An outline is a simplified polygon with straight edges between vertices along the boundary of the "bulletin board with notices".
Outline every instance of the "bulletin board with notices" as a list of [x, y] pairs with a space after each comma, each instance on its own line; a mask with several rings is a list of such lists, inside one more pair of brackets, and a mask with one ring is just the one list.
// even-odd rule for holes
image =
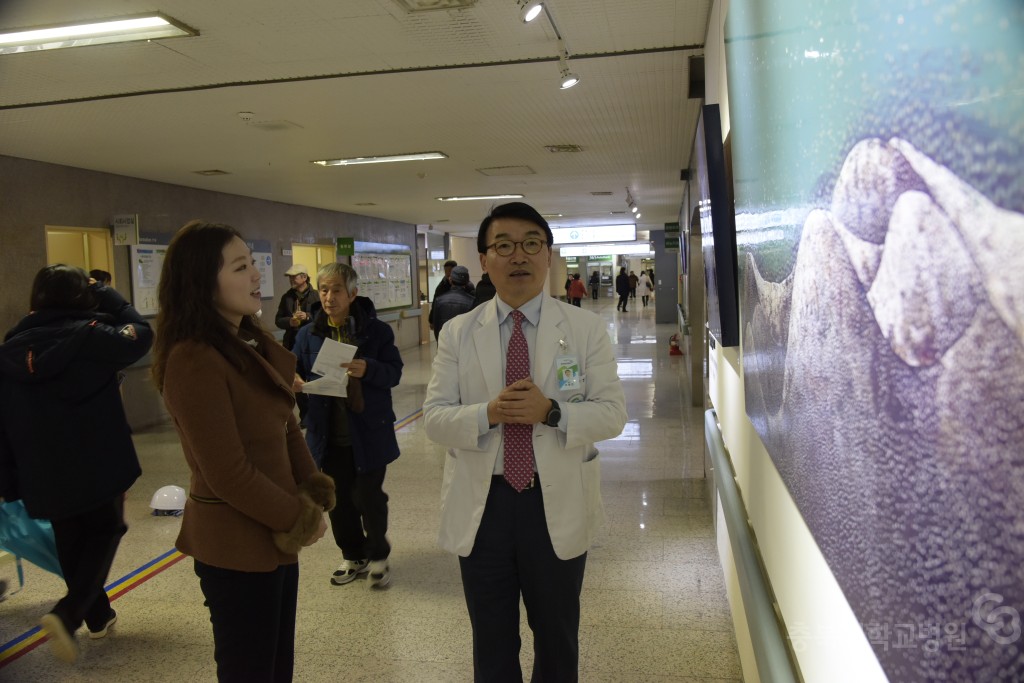
[[152, 316], [158, 314], [158, 288], [163, 264], [168, 247], [164, 245], [142, 244], [144, 245], [130, 245], [132, 304], [141, 316]]
[[[129, 246], [130, 254], [131, 284], [132, 304], [139, 314], [145, 316], [154, 316], [159, 312], [158, 291], [160, 278], [168, 246], [159, 244], [137, 244]], [[246, 243], [252, 250], [252, 258], [261, 275], [261, 299], [273, 299], [275, 295], [274, 291], [272, 270], [273, 260], [269, 248], [269, 242], [254, 241]], [[261, 248], [265, 251], [256, 251]]]
[[378, 310], [410, 307], [413, 303], [412, 262], [410, 254], [358, 253], [351, 255], [351, 265], [359, 277], [359, 295], [371, 298]]

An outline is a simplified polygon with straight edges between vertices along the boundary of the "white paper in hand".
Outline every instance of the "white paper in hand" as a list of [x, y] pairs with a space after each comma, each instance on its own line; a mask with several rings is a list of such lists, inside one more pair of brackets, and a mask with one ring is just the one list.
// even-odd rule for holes
[[313, 373], [339, 380], [347, 387], [347, 369], [340, 367], [342, 363], [349, 363], [354, 357], [357, 347], [335, 341], [331, 339], [325, 339], [312, 368]]
[[304, 383], [302, 387], [302, 392], [308, 394], [313, 394], [337, 397], [347, 397], [347, 376], [344, 381], [333, 377], [323, 377]]

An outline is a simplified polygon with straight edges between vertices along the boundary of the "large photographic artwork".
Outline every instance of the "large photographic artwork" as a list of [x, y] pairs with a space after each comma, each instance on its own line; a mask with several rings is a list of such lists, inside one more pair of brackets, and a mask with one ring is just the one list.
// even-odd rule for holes
[[[845, 2], [732, 0], [727, 18], [726, 37], [741, 290], [742, 352], [747, 410], [891, 681], [1024, 680], [1024, 379], [1024, 4], [1016, 0]], [[797, 650], [829, 635], [789, 624]]]

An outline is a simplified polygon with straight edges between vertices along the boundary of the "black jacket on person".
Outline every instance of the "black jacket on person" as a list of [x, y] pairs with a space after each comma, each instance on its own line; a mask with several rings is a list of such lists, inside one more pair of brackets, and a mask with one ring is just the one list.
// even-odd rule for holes
[[456, 316], [469, 311], [474, 307], [474, 295], [468, 292], [465, 287], [453, 286], [450, 290], [435, 301], [432, 309], [435, 340], [437, 340], [444, 324]]
[[[294, 288], [290, 288], [282, 297], [275, 318], [275, 323], [278, 328], [285, 330], [283, 341], [285, 348], [292, 350], [298, 331], [302, 326], [312, 321], [311, 311], [314, 305], [319, 303], [319, 296], [310, 283], [304, 294], [299, 294]], [[302, 310], [311, 316], [298, 327], [291, 327], [290, 321], [296, 310]]]
[[496, 289], [487, 273], [484, 273], [481, 280], [477, 284], [474, 294], [474, 298], [473, 307], [478, 306], [496, 296]]
[[624, 273], [620, 273], [616, 278], [616, 292], [621, 296], [625, 296], [629, 294], [631, 289], [628, 275]]
[[6, 461], [0, 467], [7, 475], [2, 483], [4, 499], [22, 499], [29, 514], [35, 518], [60, 519], [83, 513], [128, 490], [141, 473], [119, 391], [118, 372], [142, 358], [151, 346], [153, 335], [148, 323], [112, 288], [93, 286], [99, 304], [96, 311], [42, 310], [28, 314], [9, 332], [0, 348], [0, 431], [6, 442], [0, 449]]
[[[435, 290], [433, 298], [431, 300], [431, 307], [428, 316], [428, 322], [433, 326], [435, 333], [435, 339], [437, 336], [437, 332], [439, 328], [435, 320], [434, 313], [434, 303], [443, 295], [452, 290], [452, 285], [448, 276], [442, 278]], [[465, 286], [465, 290], [473, 295], [475, 288], [471, 282]]]

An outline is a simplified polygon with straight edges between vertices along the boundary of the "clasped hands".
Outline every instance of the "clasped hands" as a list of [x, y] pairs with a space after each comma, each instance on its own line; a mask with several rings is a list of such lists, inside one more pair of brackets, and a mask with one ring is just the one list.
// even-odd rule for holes
[[518, 381], [504, 388], [497, 397], [487, 404], [487, 414], [489, 424], [494, 425], [502, 423], [532, 424], [542, 422], [546, 419], [551, 407], [551, 402], [531, 379], [527, 378]]

